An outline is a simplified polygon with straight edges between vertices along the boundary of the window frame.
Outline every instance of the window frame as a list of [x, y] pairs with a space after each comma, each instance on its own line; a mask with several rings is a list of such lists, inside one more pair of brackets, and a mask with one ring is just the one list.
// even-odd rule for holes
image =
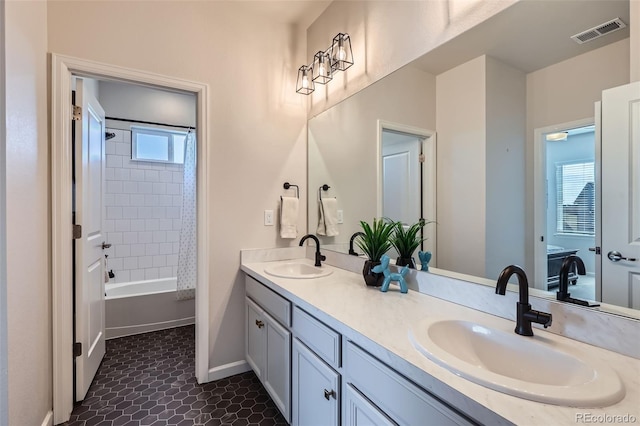
[[[185, 137], [185, 144], [188, 133], [174, 130], [170, 130], [158, 128], [154, 128], [139, 126], [131, 126], [131, 161], [148, 162], [164, 164], [184, 164], [184, 157], [182, 162], [175, 162], [175, 144], [174, 137], [177, 136]], [[137, 154], [137, 138], [138, 134], [141, 134], [157, 136], [168, 136], [167, 156], [168, 160], [161, 160], [145, 158], [139, 158]]]
[[[583, 159], [564, 162], [559, 162], [555, 164], [556, 170], [556, 183], [555, 187], [556, 193], [555, 207], [556, 211], [556, 231], [555, 235], [562, 236], [591, 238], [595, 237], [595, 208], [593, 212], [593, 232], [579, 232], [566, 229], [564, 225], [564, 215], [563, 192], [565, 181], [564, 183], [563, 175], [564, 167], [587, 164], [591, 164], [593, 167], [593, 181], [585, 181], [583, 188], [586, 187], [587, 183], [592, 182], [594, 186], [592, 201], [595, 207], [595, 182], [596, 178], [595, 165], [595, 159]], [[586, 224], [588, 222], [584, 221], [582, 223]]]

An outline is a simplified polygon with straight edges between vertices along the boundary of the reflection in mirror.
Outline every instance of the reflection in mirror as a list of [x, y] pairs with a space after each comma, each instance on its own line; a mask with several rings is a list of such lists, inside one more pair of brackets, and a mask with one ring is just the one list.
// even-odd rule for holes
[[[596, 245], [592, 235], [574, 236], [574, 242], [561, 241], [564, 227], [583, 226], [576, 222], [581, 215], [577, 208], [535, 195], [534, 180], [548, 173], [536, 173], [534, 131], [577, 121], [594, 123], [594, 102], [599, 101], [603, 90], [629, 83], [629, 33], [627, 28], [583, 44], [574, 43], [569, 36], [617, 17], [629, 23], [628, 1], [553, 2], [524, 2], [518, 2], [499, 14], [309, 120], [309, 189], [328, 183], [343, 222], [338, 224], [338, 236], [322, 238], [323, 248], [348, 253], [350, 237], [359, 230], [359, 221], [390, 215], [412, 224], [412, 215], [437, 222], [425, 228], [425, 249], [435, 253], [431, 265], [438, 270], [495, 280], [505, 265], [516, 264], [524, 266], [535, 288], [547, 290], [556, 283], [548, 273], [547, 245], [577, 250], [587, 263], [595, 261], [587, 249]], [[411, 170], [405, 169], [406, 159], [388, 154], [383, 135], [404, 136], [413, 132], [391, 128], [386, 132], [384, 123], [427, 131], [425, 141], [432, 141], [433, 168], [423, 166], [422, 190], [417, 191], [402, 183], [411, 179]], [[315, 232], [318, 221], [318, 199], [310, 189], [308, 216], [309, 229]], [[534, 206], [548, 206], [549, 216], [544, 219], [546, 231], [534, 229]], [[553, 181], [558, 175], [558, 160], [542, 162], [552, 169]], [[423, 209], [419, 216], [399, 212], [417, 205]], [[585, 199], [566, 188], [567, 200]], [[585, 163], [589, 156], [575, 156], [568, 162]], [[545, 246], [536, 259], [539, 243]], [[572, 173], [567, 167], [565, 179]], [[546, 295], [555, 297], [555, 289]], [[425, 201], [434, 195], [434, 202]]]

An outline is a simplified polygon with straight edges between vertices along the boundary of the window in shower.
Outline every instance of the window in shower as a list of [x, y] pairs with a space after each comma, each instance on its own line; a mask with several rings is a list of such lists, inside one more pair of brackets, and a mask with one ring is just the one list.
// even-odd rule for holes
[[157, 129], [138, 127], [132, 127], [132, 160], [180, 164], [184, 164], [184, 151], [185, 141], [187, 133]]

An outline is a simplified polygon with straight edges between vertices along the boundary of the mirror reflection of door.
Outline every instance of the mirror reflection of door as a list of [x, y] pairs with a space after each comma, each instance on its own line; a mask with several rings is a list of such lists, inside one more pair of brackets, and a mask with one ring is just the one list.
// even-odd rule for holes
[[563, 259], [572, 254], [579, 256], [584, 262], [587, 274], [583, 276], [576, 275], [575, 269], [570, 271], [569, 278], [571, 296], [579, 299], [596, 300], [595, 286], [596, 266], [595, 253], [589, 249], [595, 247], [596, 212], [595, 203], [596, 186], [595, 171], [595, 126], [591, 125], [583, 127], [567, 129], [559, 132], [549, 133], [545, 136], [547, 196], [547, 227], [546, 231], [547, 265], [547, 289], [554, 290], [558, 287], [558, 275]]
[[[422, 206], [423, 190], [422, 185], [422, 144], [424, 137], [383, 128], [382, 135], [382, 216], [401, 223], [408, 227], [423, 217]], [[397, 253], [392, 249], [389, 254], [391, 258], [397, 257]]]

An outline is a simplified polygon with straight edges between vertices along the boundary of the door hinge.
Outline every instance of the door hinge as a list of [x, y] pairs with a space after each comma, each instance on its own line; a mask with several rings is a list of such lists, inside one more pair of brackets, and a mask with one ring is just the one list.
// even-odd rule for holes
[[82, 226], [77, 224], [73, 224], [72, 227], [72, 231], [73, 239], [80, 239], [82, 236]]
[[82, 355], [82, 343], [80, 342], [75, 342], [73, 346], [73, 355], [74, 357], [78, 357]]
[[421, 153], [419, 156], [419, 161], [420, 163], [424, 163], [425, 161], [425, 155]]
[[77, 121], [81, 120], [82, 116], [82, 107], [74, 105], [72, 107], [72, 119], [73, 121]]

